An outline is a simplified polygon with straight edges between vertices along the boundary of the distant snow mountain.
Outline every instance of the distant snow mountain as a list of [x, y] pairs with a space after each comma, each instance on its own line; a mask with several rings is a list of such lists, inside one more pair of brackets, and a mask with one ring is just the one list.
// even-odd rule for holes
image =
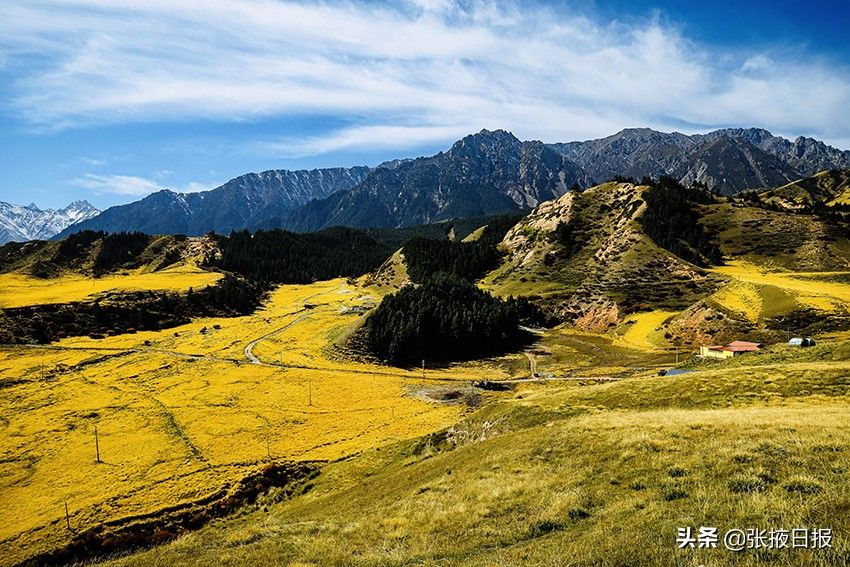
[[59, 210], [49, 209], [43, 210], [32, 204], [23, 206], [0, 202], [0, 245], [13, 241], [44, 240], [51, 238], [65, 229], [80, 222], [93, 218], [101, 212], [85, 200], [72, 202], [68, 207]]

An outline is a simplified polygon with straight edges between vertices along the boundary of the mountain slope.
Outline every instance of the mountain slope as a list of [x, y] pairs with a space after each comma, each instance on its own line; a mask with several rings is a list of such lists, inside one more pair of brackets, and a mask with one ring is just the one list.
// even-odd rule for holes
[[392, 162], [392, 167], [378, 167], [358, 186], [344, 195], [334, 195], [324, 201], [309, 204], [293, 212], [284, 221], [285, 227], [297, 230], [313, 230], [334, 225], [359, 227], [382, 226], [405, 226], [434, 222], [451, 218], [490, 215], [532, 207], [543, 201], [561, 196], [573, 185], [588, 186], [590, 179], [581, 168], [541, 142], [522, 142], [508, 132], [482, 130], [455, 143], [449, 151], [428, 157]]
[[816, 210], [824, 210], [846, 208], [850, 207], [850, 169], [844, 170], [833, 170], [823, 171], [813, 176], [798, 180], [788, 184], [747, 196], [749, 198], [764, 204], [785, 210], [809, 212]]
[[762, 150], [743, 139], [722, 136], [713, 140], [694, 146], [687, 150], [680, 161], [672, 169], [672, 176], [685, 185], [701, 183], [716, 193], [725, 194], [733, 194], [744, 188], [770, 187], [784, 184], [802, 177], [801, 173], [776, 157]]
[[[610, 182], [579, 193], [571, 193], [539, 206], [507, 233], [500, 246], [507, 256], [502, 265], [483, 279], [482, 285], [500, 296], [523, 296], [531, 298], [556, 320], [592, 332], [620, 332], [649, 312], [661, 317], [654, 325], [682, 345], [745, 337], [754, 340], [781, 340], [790, 319], [799, 332], [817, 333], [816, 326], [827, 323], [842, 328], [847, 324], [846, 314], [835, 312], [833, 299], [805, 293], [797, 297], [778, 289], [789, 282], [768, 283], [772, 276], [757, 275], [778, 270], [811, 274], [847, 269], [850, 264], [850, 243], [843, 218], [798, 211], [775, 210], [752, 196], [734, 199], [685, 188], [670, 182], [650, 186]], [[730, 293], [738, 293], [743, 279], [753, 277], [757, 283], [746, 285], [757, 297], [745, 305], [759, 307], [755, 316], [726, 300]], [[844, 190], [838, 180], [847, 178], [842, 172], [817, 176], [822, 185], [836, 188], [821, 198], [830, 199]], [[814, 312], [812, 308], [830, 311], [829, 318]]]
[[273, 170], [240, 176], [211, 191], [184, 194], [162, 190], [134, 203], [109, 208], [98, 216], [61, 233], [59, 238], [83, 229], [102, 230], [111, 232], [136, 230], [153, 234], [174, 233], [197, 235], [211, 231], [224, 232], [258, 225], [270, 218], [280, 217], [294, 208], [311, 200], [326, 197], [336, 192], [350, 189], [364, 179], [370, 168], [368, 167], [336, 168], [292, 171], [286, 170]]
[[22, 206], [0, 202], [0, 244], [15, 241], [19, 242], [30, 240], [47, 239], [52, 237], [68, 227], [96, 216], [100, 212], [87, 201], [75, 201], [66, 207], [58, 210], [50, 209], [42, 210], [33, 204]]
[[607, 181], [618, 175], [637, 178], [669, 174], [673, 166], [681, 156], [683, 151], [694, 143], [690, 136], [678, 133], [664, 133], [645, 128], [633, 128], [623, 130], [611, 136], [589, 141], [552, 144], [552, 147], [580, 165], [598, 182]]
[[705, 271], [664, 249], [649, 236], [639, 220], [646, 214], [648, 186], [611, 182], [594, 187], [582, 193], [570, 193], [555, 201], [544, 203], [509, 231], [500, 246], [508, 255], [505, 263], [484, 280], [484, 286], [501, 296], [518, 295], [534, 297], [553, 316], [587, 330], [606, 331], [628, 313], [648, 309], [682, 309], [712, 291], [718, 282]]
[[696, 135], [691, 138], [711, 141], [723, 136], [745, 140], [762, 150], [778, 158], [807, 176], [828, 169], [841, 169], [850, 168], [850, 151], [837, 149], [815, 139], [801, 136], [792, 141], [781, 137], [772, 135], [769, 131], [757, 128], [729, 128], [715, 131], [703, 136]]

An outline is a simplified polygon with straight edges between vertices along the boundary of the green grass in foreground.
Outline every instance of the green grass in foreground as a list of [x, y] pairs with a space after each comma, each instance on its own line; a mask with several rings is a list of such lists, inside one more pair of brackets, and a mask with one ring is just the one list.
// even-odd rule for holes
[[[265, 502], [163, 546], [118, 560], [120, 565], [290, 565], [558, 565], [585, 566], [680, 565], [845, 565], [850, 563], [850, 405], [846, 396], [850, 381], [850, 363], [845, 359], [745, 366], [743, 357], [732, 365], [674, 377], [645, 377], [597, 386], [531, 386], [475, 413], [453, 429], [428, 438], [368, 452], [326, 467], [308, 494], [267, 506]], [[722, 549], [678, 550], [675, 541], [677, 527], [706, 525], [722, 529], [824, 527], [834, 530], [832, 550], [790, 550], [731, 553]], [[843, 347], [829, 349], [830, 354], [845, 352]]]

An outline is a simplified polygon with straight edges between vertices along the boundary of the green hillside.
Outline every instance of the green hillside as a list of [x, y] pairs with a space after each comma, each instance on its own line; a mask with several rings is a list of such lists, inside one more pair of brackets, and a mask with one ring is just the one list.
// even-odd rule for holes
[[808, 211], [821, 210], [826, 208], [843, 209], [850, 204], [850, 170], [825, 170], [813, 176], [796, 181], [780, 187], [745, 196], [758, 202], [782, 209], [794, 211]]
[[[277, 504], [262, 501], [239, 516], [210, 526], [167, 545], [115, 562], [120, 565], [225, 564], [371, 565], [764, 565], [842, 565], [848, 560], [850, 523], [845, 513], [850, 500], [844, 487], [850, 473], [850, 416], [847, 399], [850, 344], [844, 340], [833, 347], [826, 361], [796, 361], [797, 350], [781, 349], [771, 354], [772, 363], [750, 365], [742, 358], [729, 365], [668, 378], [640, 374], [616, 383], [580, 386], [576, 384], [523, 385], [449, 429], [415, 441], [369, 451], [326, 466], [305, 494]], [[723, 549], [679, 550], [675, 542], [678, 527], [704, 525], [721, 529], [827, 527], [834, 531], [833, 549], [729, 552]]]

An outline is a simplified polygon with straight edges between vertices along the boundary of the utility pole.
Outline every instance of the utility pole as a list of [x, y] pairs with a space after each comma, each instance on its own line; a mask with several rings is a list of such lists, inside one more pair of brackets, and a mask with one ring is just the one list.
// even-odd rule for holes
[[312, 403], [312, 378], [308, 376], [308, 405], [310, 406], [314, 405]]
[[66, 525], [69, 531], [71, 528], [69, 516], [69, 511], [67, 501], [64, 502], [65, 511]]
[[423, 381], [425, 378], [425, 366], [426, 362], [424, 358], [422, 361], [422, 375]]
[[96, 451], [96, 462], [100, 464], [101, 460], [99, 454], [99, 439], [97, 427], [95, 427], [95, 431]]

